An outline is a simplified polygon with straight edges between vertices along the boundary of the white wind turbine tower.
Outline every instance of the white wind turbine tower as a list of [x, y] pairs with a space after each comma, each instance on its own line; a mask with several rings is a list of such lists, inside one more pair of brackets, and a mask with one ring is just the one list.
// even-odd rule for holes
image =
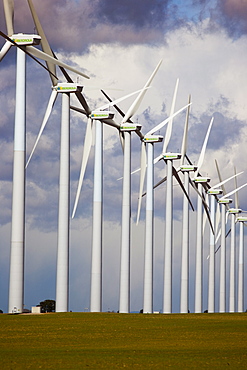
[[131, 132], [134, 131], [138, 134], [142, 126], [134, 124], [127, 123], [129, 120], [137, 111], [145, 94], [160, 66], [162, 61], [160, 61], [143, 88], [123, 118], [120, 124], [120, 132], [123, 136], [124, 144], [124, 157], [123, 180], [122, 216], [121, 244], [120, 276], [120, 286], [119, 309], [119, 313], [129, 313], [130, 305], [130, 228], [131, 212], [130, 203], [131, 199], [130, 195], [131, 161]]
[[[139, 221], [144, 180], [145, 179], [146, 167], [147, 170], [146, 202], [146, 216], [145, 239], [144, 275], [144, 288], [143, 309], [143, 313], [153, 313], [153, 195], [154, 183], [153, 179], [154, 151], [153, 143], [160, 142], [164, 139], [159, 135], [154, 135], [155, 132], [159, 130], [174, 117], [188, 106], [186, 106], [181, 109], [163, 121], [148, 132], [142, 139], [141, 158], [140, 189], [137, 216], [137, 224]], [[147, 146], [147, 156], [146, 154], [146, 150], [145, 146]], [[169, 130], [167, 130], [167, 135], [169, 135]], [[176, 99], [176, 93], [173, 98]]]
[[[229, 204], [232, 203], [232, 199], [228, 198], [224, 198], [226, 199], [218, 199], [218, 202], [220, 206], [221, 210], [221, 243], [220, 248], [221, 252], [220, 257], [220, 271], [219, 292], [219, 312], [222, 313], [226, 312], [226, 208], [229, 209]], [[217, 161], [215, 161], [219, 179], [222, 183], [222, 180], [219, 169]], [[222, 184], [221, 186], [223, 190], [224, 195], [226, 195], [226, 193], [224, 185]]]
[[202, 205], [203, 201], [202, 199], [203, 193], [202, 195], [203, 184], [205, 187], [211, 178], [198, 176], [200, 170], [203, 163], [204, 158], [207, 144], [214, 118], [212, 118], [209, 125], [204, 141], [197, 165], [197, 169], [193, 180], [198, 186], [197, 212], [197, 226], [196, 249], [196, 264], [195, 269], [196, 267], [195, 278], [195, 313], [202, 313], [202, 266], [203, 262], [202, 255], [202, 247], [203, 243], [202, 238], [203, 233], [202, 226]]
[[240, 312], [244, 312], [244, 225], [247, 221], [247, 217], [245, 216], [241, 216], [237, 217], [236, 221], [239, 222], [240, 227], [239, 234], [239, 255], [238, 274], [238, 292], [237, 311]]
[[25, 160], [26, 146], [25, 142], [26, 130], [26, 116], [25, 118], [26, 102], [25, 98], [26, 90], [26, 79], [25, 75], [26, 69], [26, 62], [25, 53], [32, 57], [35, 56], [46, 61], [49, 61], [75, 71], [74, 69], [44, 53], [30, 45], [35, 45], [39, 44], [41, 38], [37, 35], [18, 34], [14, 34], [14, 28], [13, 24], [14, 14], [14, 0], [4, 0], [3, 3], [8, 36], [1, 32], [0, 33], [7, 40], [0, 52], [0, 61], [4, 57], [13, 44], [17, 47], [16, 84], [16, 107], [15, 118], [14, 141], [13, 179], [12, 210], [11, 243], [10, 268], [9, 295], [9, 313], [16, 312], [22, 312], [23, 307], [24, 285], [24, 246], [25, 224]]
[[[184, 185], [183, 218], [182, 246], [181, 278], [181, 289], [180, 312], [183, 313], [188, 313], [188, 268], [189, 270], [188, 262], [189, 264], [188, 254], [189, 248], [188, 250], [189, 226], [189, 202], [193, 210], [193, 207], [189, 199], [189, 172], [197, 170], [195, 166], [191, 164], [187, 165], [184, 164], [184, 160], [186, 155], [187, 145], [187, 138], [188, 126], [189, 112], [191, 104], [191, 99], [189, 96], [189, 101], [187, 107], [187, 112], [185, 122], [184, 132], [181, 150], [180, 166], [177, 170], [177, 172], [181, 171], [185, 177]], [[163, 182], [166, 181], [166, 177], [155, 186], [156, 187]], [[167, 135], [171, 135], [169, 134], [170, 128], [167, 132]], [[176, 90], [175, 88], [174, 99], [176, 95]], [[166, 141], [167, 143], [168, 137], [167, 137]]]
[[220, 204], [221, 210], [221, 244], [220, 251], [221, 249], [220, 262], [220, 273], [219, 292], [219, 312], [222, 313], [226, 312], [226, 208], [229, 208], [229, 204], [232, 203], [232, 199], [228, 198], [224, 199], [219, 199], [218, 202]]
[[162, 152], [154, 161], [156, 164], [158, 161], [163, 159], [167, 165], [167, 176], [156, 184], [155, 187], [159, 186], [159, 185], [165, 181], [167, 181], [166, 194], [166, 211], [165, 246], [165, 255], [164, 278], [164, 286], [163, 309], [163, 313], [171, 313], [172, 309], [172, 238], [173, 234], [172, 225], [173, 191], [173, 175], [176, 178], [180, 186], [184, 192], [188, 199], [192, 207], [192, 205], [176, 170], [173, 166], [172, 161], [176, 159], [180, 159], [182, 155], [181, 153], [167, 153], [167, 149], [171, 136], [173, 119], [172, 119], [174, 111], [179, 79], [178, 81], [177, 79], [170, 113], [170, 117], [168, 125]]
[[[231, 234], [230, 255], [230, 269], [229, 290], [229, 312], [235, 312], [235, 215], [240, 213], [243, 211], [239, 208], [229, 208], [227, 212], [229, 214], [231, 214]], [[226, 201], [228, 197], [234, 194], [247, 185], [247, 183], [245, 183], [245, 184], [225, 195], [219, 199], [219, 203]], [[221, 240], [225, 237], [225, 233], [223, 234], [224, 229], [222, 232], [221, 230]], [[222, 220], [222, 224], [223, 226], [224, 217], [223, 215]], [[222, 209], [222, 212], [224, 212], [224, 209]], [[222, 305], [223, 307], [223, 302]]]
[[213, 227], [213, 230], [210, 228], [210, 236], [209, 259], [208, 282], [208, 313], [214, 313], [215, 311], [215, 231], [214, 233], [216, 218], [215, 220], [216, 211], [215, 207], [216, 205], [217, 195], [219, 195], [222, 193], [222, 189], [218, 189], [219, 184], [217, 184], [209, 189], [207, 192], [208, 195], [211, 195], [211, 200], [210, 213], [211, 223]]
[[[184, 194], [183, 201], [183, 218], [182, 241], [181, 269], [181, 279], [180, 302], [180, 313], [188, 313], [189, 309], [189, 202], [186, 196]], [[184, 165], [184, 160], [186, 155], [187, 145], [187, 139], [189, 116], [190, 106], [188, 106], [185, 123], [183, 139], [181, 154], [182, 154], [180, 162], [180, 170], [184, 176], [184, 188], [189, 196], [189, 186], [190, 178], [189, 173], [195, 171], [197, 167], [191, 164]], [[189, 97], [189, 102], [190, 104], [191, 97]]]
[[[173, 230], [172, 214], [173, 208], [173, 168], [173, 160], [181, 158], [181, 154], [175, 153], [166, 153], [168, 144], [170, 140], [172, 128], [172, 120], [170, 120], [167, 129], [168, 134], [166, 135], [166, 139], [164, 142], [162, 154], [158, 160], [162, 159], [166, 160], [167, 168], [166, 198], [166, 217], [165, 236], [164, 277], [163, 307], [163, 313], [172, 313], [172, 248], [173, 240], [172, 242]], [[178, 79], [175, 88], [174, 97], [170, 113], [173, 114], [175, 106], [175, 102], [177, 93], [178, 85], [179, 80]]]
[[92, 111], [88, 107], [86, 111], [72, 106], [71, 108], [88, 116], [88, 121], [84, 143], [82, 162], [78, 185], [75, 201], [72, 214], [72, 218], [74, 218], [78, 204], [85, 172], [92, 144], [93, 136], [93, 120], [95, 125], [95, 145], [94, 168], [94, 181], [93, 204], [92, 244], [91, 279], [90, 312], [101, 312], [102, 308], [102, 222], [102, 204], [103, 182], [103, 165], [102, 161], [103, 157], [103, 123], [119, 128], [119, 126], [112, 120], [114, 113], [108, 110], [109, 108], [135, 94], [141, 91], [137, 91], [120, 98]]
[[[189, 204], [187, 196], [184, 196], [183, 207], [183, 219], [182, 242], [182, 247], [181, 270], [181, 281], [180, 304], [180, 313], [188, 313], [189, 309]], [[193, 184], [190, 179], [189, 173], [196, 171], [198, 167], [192, 164], [187, 155], [186, 156], [187, 142], [188, 121], [189, 115], [189, 106], [188, 109], [185, 123], [183, 143], [181, 153], [182, 151], [181, 164], [179, 169], [184, 175], [184, 186], [187, 194], [189, 195], [189, 184], [191, 183], [194, 188]], [[205, 142], [205, 146], [202, 147], [201, 155], [204, 156], [207, 142], [207, 136], [206, 134]], [[209, 220], [210, 219], [208, 211], [205, 207], [207, 207], [203, 199], [202, 202]], [[184, 164], [184, 158], [186, 157], [189, 163], [190, 164]], [[202, 164], [201, 158], [199, 159], [200, 167]], [[194, 189], [198, 192], [197, 187]], [[198, 193], [198, 197], [202, 196]]]

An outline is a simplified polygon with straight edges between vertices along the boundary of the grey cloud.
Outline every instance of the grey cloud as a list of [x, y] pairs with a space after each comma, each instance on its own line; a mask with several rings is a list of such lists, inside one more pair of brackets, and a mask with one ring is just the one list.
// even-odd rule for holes
[[121, 24], [133, 26], [138, 29], [140, 28], [147, 27], [157, 28], [162, 26], [168, 15], [168, 8], [169, 0], [134, 0], [136, 1], [128, 0], [123, 1], [121, 0], [97, 0], [92, 2], [95, 4], [94, 8], [99, 20], [101, 19], [105, 22], [116, 24]]
[[[41, 22], [43, 28], [51, 46], [54, 51], [73, 52], [88, 52], [88, 47], [94, 43], [120, 43], [125, 45], [134, 44], [150, 44], [164, 43], [164, 36], [167, 31], [178, 28], [185, 23], [184, 15], [180, 13], [178, 6], [173, 4], [172, 0], [150, 0], [124, 1], [96, 0], [92, 1], [86, 0], [73, 1], [66, 0], [44, 1], [33, 0], [34, 5]], [[33, 33], [35, 30], [30, 11], [27, 3], [15, 2], [15, 32]], [[5, 25], [3, 10], [0, 14], [0, 24]], [[6, 28], [2, 26], [1, 30], [6, 32]]]
[[233, 0], [226, 0], [222, 1], [218, 0], [217, 9], [217, 15], [221, 23], [227, 30], [230, 36], [237, 37], [247, 33], [247, 4], [245, 1]]

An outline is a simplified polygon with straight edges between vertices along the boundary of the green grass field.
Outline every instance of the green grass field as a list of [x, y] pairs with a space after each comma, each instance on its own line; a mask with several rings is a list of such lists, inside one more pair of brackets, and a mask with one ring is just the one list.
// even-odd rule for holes
[[167, 368], [176, 369], [247, 369], [247, 314], [189, 314], [185, 315], [177, 314], [168, 315], [156, 314], [151, 315], [135, 314], [97, 313], [60, 313], [56, 314], [27, 315], [10, 315], [4, 314], [0, 315], [0, 369], [86, 369], [90, 368], [119, 369], [123, 368], [136, 369], [163, 369]]

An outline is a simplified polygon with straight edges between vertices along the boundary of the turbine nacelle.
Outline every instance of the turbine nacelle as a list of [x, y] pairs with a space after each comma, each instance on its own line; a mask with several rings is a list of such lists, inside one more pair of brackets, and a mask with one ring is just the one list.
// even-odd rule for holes
[[229, 214], [237, 214], [242, 212], [242, 209], [236, 208], [230, 208], [228, 211]]
[[70, 93], [81, 92], [84, 86], [73, 83], [58, 83], [57, 85], [53, 87], [54, 90], [58, 92], [66, 93]]
[[236, 222], [247, 222], [247, 217], [245, 216], [241, 216], [236, 218]]
[[146, 135], [145, 137], [144, 135], [143, 142], [147, 143], [150, 142], [162, 142], [163, 140], [163, 136], [159, 135]]
[[227, 199], [219, 199], [218, 202], [220, 204], [228, 204], [232, 203], [233, 200], [229, 198]]
[[192, 180], [196, 183], [206, 183], [210, 182], [210, 178], [208, 177], [197, 177]]
[[41, 38], [39, 35], [33, 34], [29, 34], [17, 33], [19, 34], [14, 34], [11, 36], [11, 40], [13, 40], [16, 44], [21, 45], [39, 45], [41, 40]]
[[208, 190], [207, 193], [207, 194], [212, 195], [218, 195], [223, 193], [223, 190], [221, 189], [216, 189], [212, 188]]
[[167, 152], [169, 153], [165, 153], [162, 155], [164, 160], [168, 160], [166, 159], [173, 160], [180, 159], [182, 155], [180, 154], [182, 153], [175, 153]]
[[191, 165], [184, 165], [180, 166], [180, 171], [183, 172], [193, 172], [197, 170], [197, 166]]
[[108, 119], [113, 119], [114, 115], [114, 112], [108, 111], [102, 111], [98, 110], [100, 111], [92, 111], [91, 115], [90, 113], [90, 117], [91, 119], [102, 120], [106, 119], [110, 118]]
[[136, 124], [126, 123], [122, 123], [120, 126], [120, 131], [123, 132], [136, 131], [140, 131], [142, 127], [142, 125]]

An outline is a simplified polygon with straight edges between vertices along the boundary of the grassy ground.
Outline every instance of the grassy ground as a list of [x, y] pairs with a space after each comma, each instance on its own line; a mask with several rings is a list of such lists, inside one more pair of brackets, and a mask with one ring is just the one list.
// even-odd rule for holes
[[51, 369], [85, 369], [90, 368], [119, 369], [123, 368], [136, 369], [170, 369], [247, 369], [247, 314], [189, 314], [157, 315], [102, 313], [59, 313], [61, 314], [21, 315], [0, 315], [0, 369]]

